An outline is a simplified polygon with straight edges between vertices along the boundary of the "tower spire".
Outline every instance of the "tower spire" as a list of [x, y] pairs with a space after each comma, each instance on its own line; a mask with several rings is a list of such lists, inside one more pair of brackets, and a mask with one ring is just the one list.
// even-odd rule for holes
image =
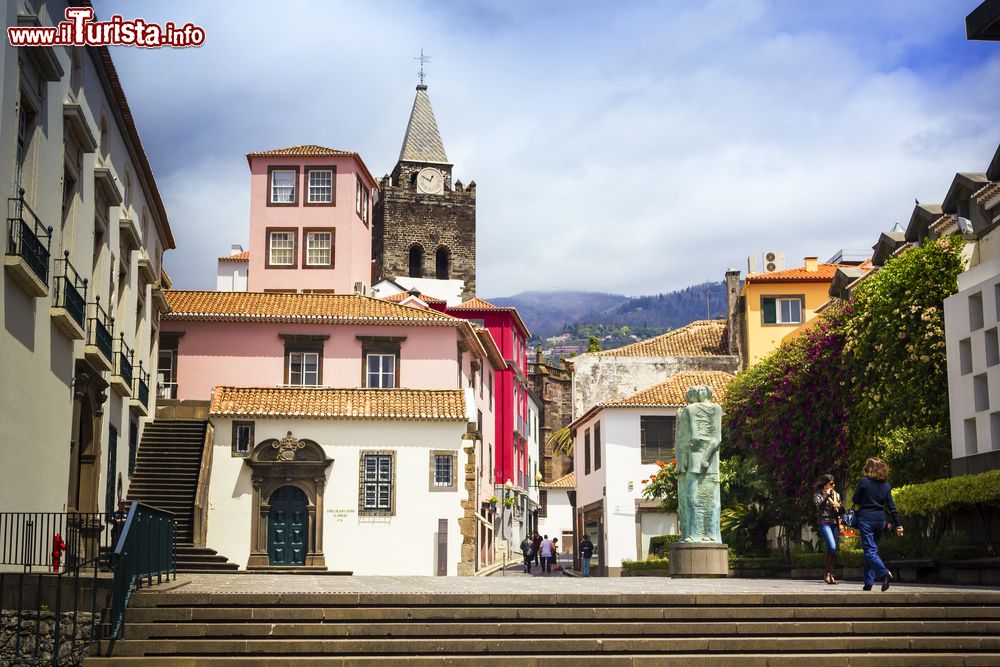
[[416, 93], [399, 158], [400, 162], [406, 161], [413, 162], [431, 162], [449, 164], [425, 84], [421, 83], [416, 87]]

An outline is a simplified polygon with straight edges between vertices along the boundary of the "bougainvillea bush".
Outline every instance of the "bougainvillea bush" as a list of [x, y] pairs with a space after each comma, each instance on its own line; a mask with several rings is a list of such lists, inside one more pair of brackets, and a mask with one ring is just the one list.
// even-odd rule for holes
[[850, 396], [847, 386], [850, 380], [842, 355], [845, 340], [844, 321], [852, 315], [850, 304], [829, 309], [805, 332], [738, 376], [728, 387], [725, 405], [724, 438], [758, 462], [783, 495], [801, 498], [808, 497], [814, 481], [820, 474], [830, 472], [842, 480], [845, 476], [848, 451], [846, 427]]
[[658, 470], [647, 479], [641, 480], [644, 485], [642, 492], [643, 496], [648, 499], [661, 501], [661, 508], [666, 511], [676, 511], [678, 507], [678, 487], [676, 459], [673, 459], [669, 462], [657, 461]]

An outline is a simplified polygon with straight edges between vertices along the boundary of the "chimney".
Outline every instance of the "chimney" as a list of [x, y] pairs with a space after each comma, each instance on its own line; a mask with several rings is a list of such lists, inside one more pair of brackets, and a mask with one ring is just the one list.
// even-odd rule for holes
[[805, 271], [809, 273], [814, 273], [818, 271], [818, 257], [805, 257], [804, 260], [805, 267]]
[[742, 331], [743, 314], [740, 308], [740, 270], [731, 268], [725, 272], [725, 281], [727, 296], [728, 342], [729, 353], [734, 356], [739, 356]]
[[230, 256], [236, 255], [244, 252], [243, 246], [240, 244], [231, 244], [230, 252]]

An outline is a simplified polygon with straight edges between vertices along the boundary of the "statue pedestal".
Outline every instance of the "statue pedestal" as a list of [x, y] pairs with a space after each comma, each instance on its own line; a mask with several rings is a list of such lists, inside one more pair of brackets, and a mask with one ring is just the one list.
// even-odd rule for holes
[[727, 577], [729, 572], [728, 559], [728, 545], [711, 542], [682, 542], [672, 545], [669, 554], [669, 571], [671, 577], [684, 578], [722, 578]]

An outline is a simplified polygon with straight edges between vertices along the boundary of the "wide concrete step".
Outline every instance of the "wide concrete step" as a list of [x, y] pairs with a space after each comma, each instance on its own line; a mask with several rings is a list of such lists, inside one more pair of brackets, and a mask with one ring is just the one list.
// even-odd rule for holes
[[[853, 633], [857, 636], [880, 635], [940, 636], [997, 635], [1000, 641], [1000, 621], [980, 621], [973, 627], [966, 621], [812, 621], [780, 622], [716, 621], [626, 622], [604, 621], [548, 623], [532, 628], [531, 638], [592, 637], [631, 638], [702, 638], [714, 636], [757, 636], [763, 640], [784, 635], [824, 637]], [[394, 637], [431, 638], [448, 638], [523, 637], [525, 628], [520, 619], [504, 622], [376, 622], [368, 623], [344, 622], [303, 622], [259, 623], [247, 622], [129, 623], [124, 639], [204, 638], [209, 639], [264, 638], [271, 640], [286, 638], [363, 638], [382, 639]]]
[[[527, 607], [410, 606], [395, 607], [377, 606], [329, 606], [321, 602], [315, 606], [225, 606], [195, 607], [191, 606], [129, 607], [126, 621], [141, 623], [167, 622], [256, 621], [264, 622], [383, 621], [446, 622], [460, 620], [497, 622], [522, 621], [548, 621], [569, 622], [599, 619], [610, 622], [691, 621], [717, 620], [788, 621], [796, 619], [858, 622], [866, 620], [935, 620], [956, 619], [976, 623], [981, 619], [1000, 622], [1000, 607], [834, 607], [632, 607], [590, 607], [556, 606]], [[177, 552], [179, 556], [185, 547], [178, 545]]]
[[[846, 639], [840, 636], [750, 637], [608, 637], [578, 636], [570, 637], [507, 636], [454, 638], [380, 637], [376, 640], [344, 638], [329, 639], [319, 638], [270, 638], [223, 639], [208, 637], [201, 639], [180, 638], [118, 641], [114, 654], [121, 656], [162, 655], [369, 655], [375, 651], [383, 655], [440, 655], [450, 653], [473, 653], [500, 655], [556, 655], [562, 653], [584, 653], [595, 655], [642, 653], [714, 652], [719, 653], [798, 652], [833, 652], [843, 650]], [[849, 640], [851, 651], [989, 651], [1000, 652], [1000, 637], [932, 635], [913, 636], [852, 636]], [[523, 628], [521, 633], [534, 635], [535, 628]]]
[[879, 653], [865, 655], [852, 652], [840, 651], [822, 654], [821, 659], [814, 653], [723, 655], [708, 655], [701, 653], [681, 653], [668, 656], [634, 655], [602, 656], [596, 661], [594, 656], [580, 653], [559, 655], [505, 657], [501, 659], [492, 659], [479, 655], [462, 654], [443, 656], [395, 656], [374, 654], [366, 656], [340, 657], [301, 656], [293, 657], [248, 657], [244, 656], [184, 658], [172, 657], [89, 657], [86, 666], [101, 667], [115, 665], [153, 665], [167, 667], [222, 667], [236, 665], [251, 667], [296, 667], [300, 665], [331, 665], [338, 667], [415, 664], [420, 665], [447, 665], [451, 667], [577, 667], [595, 665], [610, 667], [662, 667], [670, 665], [693, 665], [697, 667], [780, 667], [788, 665], [834, 667], [950, 667], [1000, 665], [1000, 652], [971, 655], [963, 653], [929, 653], [913, 652], [900, 655]]

